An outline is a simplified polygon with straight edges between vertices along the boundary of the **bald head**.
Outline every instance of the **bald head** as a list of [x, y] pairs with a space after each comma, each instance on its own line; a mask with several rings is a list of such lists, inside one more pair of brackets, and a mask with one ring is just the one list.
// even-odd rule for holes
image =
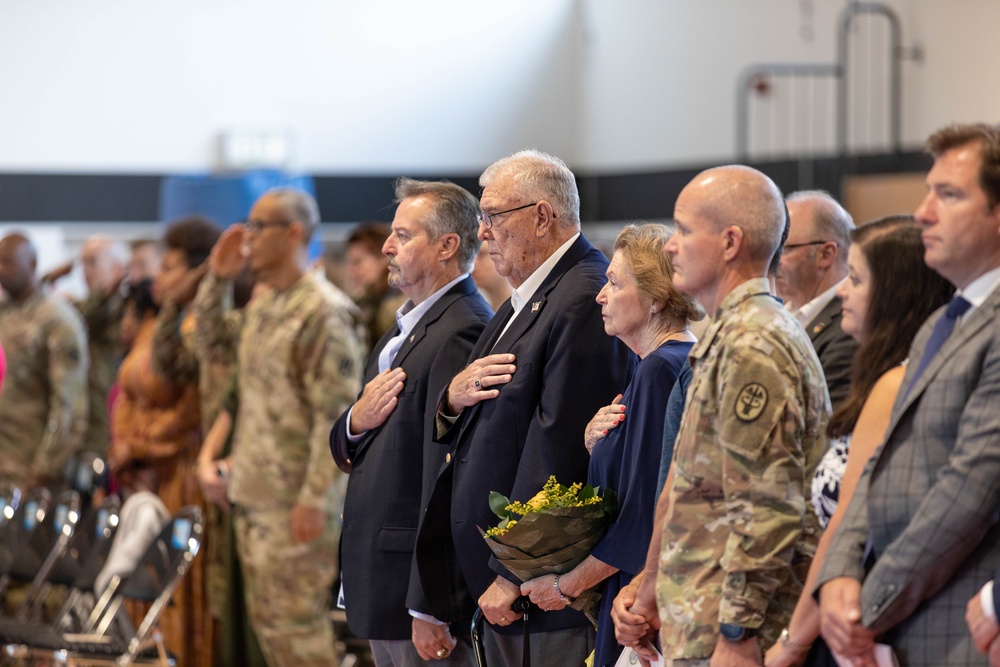
[[21, 233], [12, 233], [0, 240], [0, 286], [16, 301], [22, 300], [33, 291], [37, 283], [35, 275], [37, 260], [37, 253], [31, 241]]
[[685, 189], [694, 188], [700, 196], [702, 214], [714, 222], [717, 232], [730, 225], [738, 226], [742, 231], [747, 254], [747, 258], [766, 267], [778, 249], [785, 222], [785, 211], [781, 192], [769, 177], [755, 169], [740, 165], [730, 165], [707, 170], [698, 175]]
[[785, 210], [780, 191], [770, 179], [759, 171], [743, 166], [725, 166], [701, 172], [682, 190], [675, 205], [674, 218], [677, 231], [667, 242], [664, 249], [673, 257], [674, 284], [679, 289], [696, 298], [707, 312], [714, 312], [728, 293], [748, 280], [766, 277], [774, 255], [780, 244], [785, 225]]
[[130, 250], [123, 241], [106, 236], [91, 236], [84, 244], [81, 254], [85, 281], [92, 292], [104, 292], [118, 285], [124, 276], [130, 257]]

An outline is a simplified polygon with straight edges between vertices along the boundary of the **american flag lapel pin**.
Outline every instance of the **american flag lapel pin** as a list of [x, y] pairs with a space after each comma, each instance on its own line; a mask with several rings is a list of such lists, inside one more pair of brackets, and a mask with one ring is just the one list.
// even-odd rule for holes
[[533, 302], [531, 309], [531, 312], [537, 312], [540, 308], [541, 302]]

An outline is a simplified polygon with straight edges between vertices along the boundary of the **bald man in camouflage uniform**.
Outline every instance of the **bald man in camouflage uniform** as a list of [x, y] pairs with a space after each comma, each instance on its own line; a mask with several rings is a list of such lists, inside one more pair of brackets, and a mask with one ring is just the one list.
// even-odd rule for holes
[[13, 483], [25, 489], [57, 481], [66, 461], [81, 445], [87, 426], [87, 342], [80, 316], [70, 304], [44, 294], [36, 276], [36, 252], [30, 241], [22, 234], [11, 234], [0, 240], [0, 283], [7, 295], [0, 305], [0, 341], [6, 353], [8, 369], [0, 394], [0, 483]]
[[336, 573], [336, 521], [343, 503], [338, 471], [328, 452], [328, 436], [332, 426], [359, 391], [363, 352], [353, 325], [353, 306], [348, 298], [324, 279], [307, 270], [306, 248], [320, 217], [314, 200], [303, 192], [283, 189], [269, 191], [254, 205], [249, 220], [226, 231], [214, 249], [205, 286], [199, 294], [198, 317], [221, 317], [223, 294], [244, 264], [244, 247], [248, 250], [250, 266], [259, 280], [273, 289], [248, 307], [240, 336], [238, 359], [240, 406], [236, 417], [229, 499], [234, 504], [237, 545], [245, 580], [249, 616], [269, 666], [334, 665], [334, 642], [329, 617], [329, 591]]
[[644, 574], [617, 597], [613, 615], [621, 641], [649, 657], [644, 639], [659, 628], [665, 665], [689, 667], [763, 665], [763, 650], [777, 641], [797, 602], [819, 537], [819, 526], [808, 497], [812, 472], [823, 453], [830, 403], [820, 364], [806, 333], [771, 293], [767, 269], [781, 242], [785, 214], [781, 194], [770, 179], [752, 168], [732, 166], [702, 172], [680, 193], [675, 208], [676, 232], [664, 248], [673, 258], [675, 286], [698, 299], [713, 318], [701, 340], [692, 349], [693, 374], [669, 476], [656, 512], [665, 519], [656, 525]]

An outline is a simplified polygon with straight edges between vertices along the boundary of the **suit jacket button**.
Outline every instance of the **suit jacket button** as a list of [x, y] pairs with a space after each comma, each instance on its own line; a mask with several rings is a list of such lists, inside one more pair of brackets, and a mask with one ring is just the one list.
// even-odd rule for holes
[[451, 459], [451, 453], [449, 452], [450, 453], [446, 453], [446, 463], [450, 463]]

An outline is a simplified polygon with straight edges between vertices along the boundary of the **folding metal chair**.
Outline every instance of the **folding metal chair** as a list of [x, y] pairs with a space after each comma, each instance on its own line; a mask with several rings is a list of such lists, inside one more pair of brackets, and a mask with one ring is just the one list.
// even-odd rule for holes
[[[29, 547], [29, 543], [34, 532], [45, 521], [52, 498], [50, 490], [40, 487], [29, 492], [2, 527], [0, 554], [0, 597], [6, 591], [14, 572], [23, 572], [24, 561], [22, 556]], [[29, 580], [37, 570], [36, 566], [28, 576]], [[5, 514], [9, 513], [9, 508], [5, 508]]]
[[15, 615], [15, 620], [26, 621], [30, 614], [36, 612], [44, 602], [45, 596], [51, 588], [46, 586], [49, 575], [58, 561], [62, 559], [73, 536], [80, 518], [80, 495], [75, 491], [63, 491], [55, 500], [47, 513], [31, 532], [16, 555], [8, 574], [10, 580], [31, 583], [26, 595]]
[[[7, 657], [56, 665], [126, 667], [130, 665], [152, 665], [165, 666], [173, 664], [156, 629], [158, 620], [189, 569], [200, 548], [204, 527], [204, 519], [200, 509], [192, 504], [178, 512], [148, 548], [137, 566], [126, 578], [114, 577], [98, 601], [93, 614], [92, 631], [88, 635], [66, 634], [52, 628], [31, 638], [30, 642], [11, 642], [3, 644], [3, 652]], [[137, 630], [132, 630], [122, 607], [129, 599], [151, 603]], [[122, 628], [130, 629], [127, 633], [114, 631]]]

